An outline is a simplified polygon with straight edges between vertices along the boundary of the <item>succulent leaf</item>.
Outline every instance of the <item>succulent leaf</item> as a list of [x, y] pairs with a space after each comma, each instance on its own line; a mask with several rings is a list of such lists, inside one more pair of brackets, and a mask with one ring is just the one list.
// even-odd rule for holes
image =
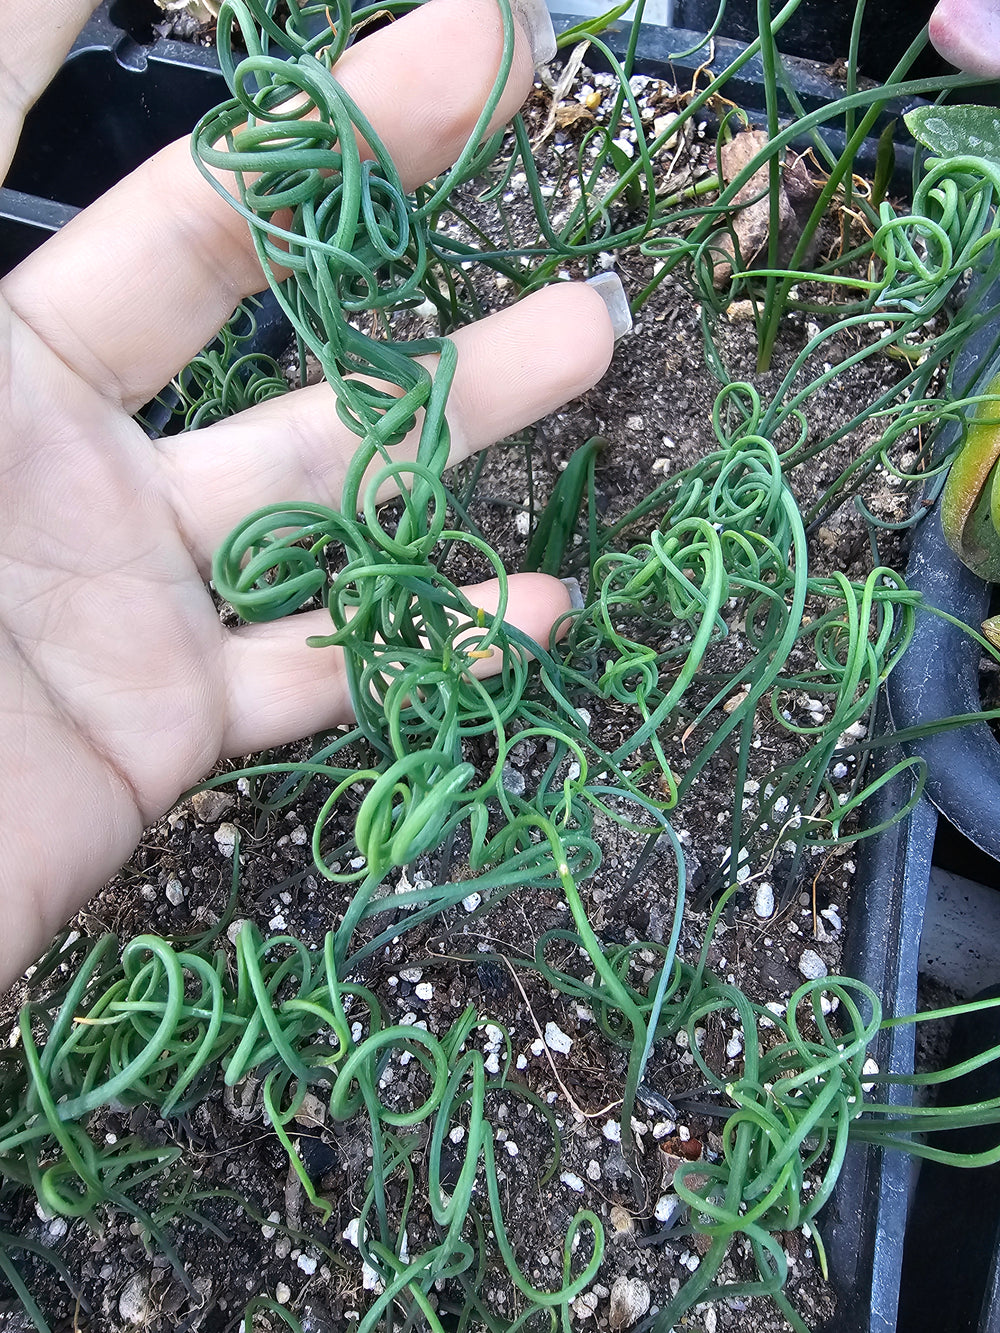
[[967, 156], [981, 157], [995, 162], [1000, 161], [1000, 110], [994, 107], [972, 105], [936, 106], [921, 107], [907, 113], [904, 118], [910, 133], [930, 151], [942, 157]]
[[[997, 463], [1000, 458], [1000, 401], [984, 399], [977, 407], [964, 444], [953, 463], [942, 494], [941, 505], [942, 528], [949, 545], [969, 568], [987, 581], [1000, 582], [1000, 488]], [[1000, 374], [990, 381], [986, 391], [990, 395], [1000, 394]]]

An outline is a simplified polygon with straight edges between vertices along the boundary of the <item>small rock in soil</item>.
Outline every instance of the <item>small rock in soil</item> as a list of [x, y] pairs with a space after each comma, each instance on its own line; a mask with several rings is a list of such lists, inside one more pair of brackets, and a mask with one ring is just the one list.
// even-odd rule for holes
[[546, 1024], [544, 1037], [545, 1045], [552, 1051], [562, 1054], [568, 1054], [573, 1046], [573, 1040], [564, 1032], [559, 1027], [555, 1022], [550, 1021]]
[[205, 790], [194, 794], [191, 798], [191, 805], [197, 819], [203, 823], [215, 823], [233, 807], [234, 799], [232, 795], [226, 792], [218, 790]]
[[581, 1321], [591, 1318], [595, 1315], [599, 1301], [597, 1294], [593, 1292], [585, 1292], [573, 1302], [572, 1307], [573, 1314], [577, 1320]]
[[149, 1297], [149, 1283], [147, 1275], [137, 1272], [128, 1279], [119, 1297], [119, 1313], [126, 1323], [135, 1325], [146, 1324], [151, 1312]]
[[214, 838], [221, 853], [226, 856], [232, 856], [238, 835], [235, 825], [227, 822], [219, 825], [214, 834]]
[[649, 1286], [642, 1279], [619, 1276], [613, 1285], [610, 1295], [609, 1328], [615, 1331], [630, 1328], [648, 1312], [651, 1299]]
[[768, 919], [774, 914], [775, 902], [773, 886], [768, 881], [761, 881], [757, 887], [754, 904], [755, 914], [762, 919]]
[[816, 980], [826, 976], [828, 972], [827, 967], [822, 958], [812, 949], [805, 949], [799, 960], [799, 970], [804, 977], [809, 980]]
[[679, 1196], [671, 1192], [661, 1195], [656, 1204], [654, 1214], [656, 1220], [666, 1226], [670, 1224], [686, 1206]]

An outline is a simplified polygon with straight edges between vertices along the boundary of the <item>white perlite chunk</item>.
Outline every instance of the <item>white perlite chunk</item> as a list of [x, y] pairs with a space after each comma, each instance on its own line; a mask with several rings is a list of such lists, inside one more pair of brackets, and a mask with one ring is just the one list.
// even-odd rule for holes
[[824, 977], [828, 974], [828, 969], [822, 958], [813, 949], [805, 949], [799, 960], [799, 972], [808, 980], [817, 980]]
[[165, 889], [165, 895], [168, 901], [171, 905], [178, 906], [182, 904], [184, 900], [184, 891], [181, 882], [175, 878], [168, 879]]
[[429, 1001], [433, 996], [433, 987], [431, 983], [427, 982], [422, 982], [415, 987], [415, 994], [417, 998], [422, 1001]]
[[556, 1023], [550, 1020], [546, 1025], [544, 1035], [545, 1045], [552, 1051], [563, 1054], [568, 1054], [572, 1047], [572, 1039], [558, 1027]]
[[572, 1303], [571, 1309], [576, 1320], [581, 1321], [591, 1318], [596, 1312], [599, 1302], [596, 1292], [585, 1292]]
[[683, 1209], [685, 1205], [678, 1195], [669, 1192], [660, 1196], [655, 1206], [654, 1213], [655, 1219], [662, 1224], [669, 1224]]
[[232, 856], [237, 841], [238, 833], [236, 826], [227, 822], [219, 825], [213, 836], [221, 853], [225, 856]]
[[310, 1276], [316, 1273], [318, 1262], [315, 1258], [305, 1254], [300, 1254], [296, 1261], [298, 1268], [306, 1274]]
[[226, 934], [231, 944], [235, 946], [237, 938], [243, 927], [247, 924], [246, 919], [242, 918], [238, 918], [231, 923], [227, 929]]
[[467, 913], [473, 913], [480, 905], [482, 900], [481, 895], [477, 892], [475, 892], [462, 899], [462, 906]]
[[585, 1188], [584, 1181], [577, 1175], [571, 1172], [565, 1171], [560, 1174], [560, 1181], [568, 1188], [578, 1193], [583, 1193]]
[[759, 919], [768, 919], [773, 915], [775, 908], [775, 902], [773, 886], [768, 881], [761, 881], [757, 887], [754, 903], [754, 910]]

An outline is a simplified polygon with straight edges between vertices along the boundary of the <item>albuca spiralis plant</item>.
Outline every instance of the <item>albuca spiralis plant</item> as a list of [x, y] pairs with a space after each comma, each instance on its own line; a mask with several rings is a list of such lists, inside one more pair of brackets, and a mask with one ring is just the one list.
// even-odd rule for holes
[[[525, 1274], [527, 1240], [505, 1213], [496, 1170], [492, 1099], [514, 1096], [548, 1127], [557, 1166], [561, 1134], [552, 1109], [512, 1076], [509, 1033], [494, 1074], [472, 1039], [491, 1016], [466, 1009], [443, 1034], [390, 1021], [361, 973], [368, 959], [476, 893], [486, 914], [514, 893], [547, 892], [565, 902], [566, 923], [505, 960], [589, 1008], [605, 1041], [627, 1058], [620, 1113], [622, 1151], [637, 1183], [643, 1178], [632, 1113], [657, 1042], [681, 1033], [722, 1117], [721, 1152], [676, 1170], [672, 1183], [705, 1247], [699, 1270], [642, 1325], [666, 1333], [694, 1306], [717, 1296], [771, 1296], [795, 1330], [806, 1327], [783, 1293], [788, 1261], [777, 1234], [805, 1226], [822, 1257], [821, 1215], [852, 1139], [943, 1157], [915, 1133], [997, 1118], [999, 1102], [948, 1112], [870, 1100], [871, 1088], [957, 1077], [969, 1066], [906, 1079], [869, 1068], [878, 1033], [914, 1018], [882, 1015], [879, 996], [855, 980], [831, 977], [801, 986], [780, 1016], [712, 973], [708, 948], [753, 868], [780, 858], [786, 898], [797, 890], [812, 852], [860, 835], [856, 815], [869, 794], [901, 772], [920, 796], [920, 761], [870, 769], [872, 704], [910, 638], [917, 597], [877, 558], [865, 579], [811, 572], [807, 534], [880, 465], [902, 476], [901, 442], [974, 404], [961, 384], [936, 397], [933, 377], [989, 314], [970, 301], [953, 313], [945, 303], [961, 282], [979, 290], [999, 272], [993, 225], [996, 168], [975, 155], [929, 161], [916, 179], [910, 212], [858, 191], [853, 158], [891, 96], [940, 90], [906, 76], [913, 49], [884, 88], [859, 88], [854, 39], [845, 99], [780, 128], [776, 98], [785, 81], [774, 38], [797, 4], [762, 16], [761, 37], [648, 140], [629, 82], [638, 28], [622, 65], [588, 23], [569, 35], [590, 42], [619, 78], [612, 112], [585, 136], [574, 168], [581, 197], [556, 224], [535, 173], [526, 125], [483, 139], [509, 70], [515, 28], [508, 0], [497, 0], [505, 40], [495, 87], [453, 170], [409, 194], [369, 123], [336, 81], [335, 66], [358, 25], [414, 7], [223, 0], [217, 48], [233, 96], [197, 126], [193, 152], [215, 188], [232, 194], [301, 347], [316, 358], [358, 443], [338, 508], [293, 502], [252, 513], [217, 552], [214, 586], [245, 621], [272, 620], [321, 599], [331, 628], [314, 642], [342, 648], [357, 725], [321, 739], [309, 762], [265, 761], [239, 775], [253, 779], [268, 811], [325, 784], [311, 845], [316, 868], [344, 896], [321, 949], [244, 924], [229, 951], [220, 943], [234, 909], [202, 938], [79, 941], [39, 964], [13, 1049], [0, 1053], [0, 1171], [58, 1215], [89, 1218], [106, 1205], [126, 1212], [170, 1255], [170, 1220], [196, 1217], [217, 1191], [201, 1191], [177, 1149], [103, 1139], [94, 1123], [107, 1107], [149, 1103], [164, 1117], [183, 1115], [219, 1086], [260, 1078], [265, 1113], [316, 1211], [311, 1243], [336, 1261], [323, 1228], [332, 1211], [300, 1160], [290, 1128], [308, 1094], [365, 1134], [372, 1150], [354, 1239], [372, 1282], [357, 1328], [566, 1329], [572, 1305], [601, 1271], [603, 1222], [584, 1208], [565, 1229], [562, 1270], [540, 1287]], [[536, 523], [525, 566], [578, 577], [585, 593], [548, 644], [535, 643], [505, 620], [506, 577], [499, 555], [466, 522], [448, 483], [448, 398], [457, 353], [446, 332], [478, 312], [471, 262], [498, 272], [520, 293], [626, 247], [662, 265], [633, 303], [639, 308], [667, 273], [683, 274], [701, 299], [707, 355], [722, 382], [712, 420], [718, 446], [610, 524], [598, 520], [594, 489], [600, 439], [582, 444]], [[683, 130], [757, 51], [770, 69], [767, 144], [734, 178], [660, 194], [655, 166]], [[611, 827], [670, 857], [675, 873], [666, 943], [645, 945], [603, 943], [588, 917], [585, 888], [601, 863], [600, 829]], [[810, 135], [823, 180], [789, 263], [780, 267], [773, 230], [765, 265], [752, 270], [740, 252], [737, 194], [763, 170], [774, 189], [782, 154], [795, 136]], [[726, 854], [707, 884], [713, 909], [695, 962], [678, 953], [686, 885], [683, 845], [671, 824], [723, 750], [731, 759], [734, 794]], [[796, 307], [825, 318], [768, 398], [729, 373], [714, 331], [721, 311], [747, 293], [756, 305], [762, 366], [771, 360], [783, 310]], [[180, 378], [180, 405], [189, 429], [284, 388], [273, 363], [246, 360], [231, 329]], [[897, 383], [821, 440], [811, 434], [807, 400], [830, 380], [823, 345], [845, 330], [862, 334], [881, 323], [848, 361], [890, 353], [903, 365]], [[804, 515], [791, 487], [798, 470], [865, 422], [878, 429]], [[456, 241], [441, 220], [465, 215], [454, 191], [488, 172], [499, 241], [472, 225], [480, 245]], [[495, 573], [502, 594], [495, 613], [473, 605], [446, 572], [442, 553], [462, 545]], [[735, 1016], [743, 1052], [737, 1077], [720, 1074], [698, 1046], [699, 1024], [716, 1013]], [[848, 200], [865, 239], [807, 267], [812, 237], [833, 202]], [[538, 235], [519, 246], [504, 215], [503, 190], [517, 167], [526, 174]], [[389, 316], [431, 301], [441, 334], [397, 342]], [[30, 1243], [6, 1236], [0, 1266], [39, 1329], [49, 1328], [13, 1257]], [[538, 741], [547, 757], [533, 786], [504, 779], [513, 746]], [[796, 747], [795, 758], [771, 769], [755, 741], [762, 715]], [[423, 1100], [397, 1100], [385, 1072], [404, 1060], [419, 1067]], [[459, 849], [461, 865], [439, 856], [437, 877], [387, 881], [440, 848]], [[295, 1312], [261, 1295], [246, 1308], [245, 1329], [259, 1312], [301, 1329]], [[505, 1272], [516, 1308], [501, 1312], [485, 1293], [484, 1274]], [[925, 441], [904, 474], [921, 483], [944, 468]], [[796, 719], [784, 702], [798, 692], [823, 699], [822, 721]], [[620, 739], [605, 745], [587, 723], [603, 707], [614, 708]], [[839, 117], [848, 148], [838, 157], [818, 131]], [[722, 1272], [740, 1240], [752, 1266], [734, 1281]], [[501, 657], [500, 674], [483, 681], [471, 669], [485, 653]], [[631, 162], [613, 142], [626, 120], [638, 135]], [[354, 818], [349, 843], [333, 834], [350, 799]], [[414, 461], [394, 451], [420, 421]], [[376, 503], [389, 481], [402, 497], [393, 512]], [[725, 253], [733, 273], [722, 290], [713, 276]], [[739, 128], [732, 113], [718, 127], [721, 147]], [[833, 770], [846, 757], [854, 762], [846, 784]], [[582, 949], [586, 971], [565, 961]]]

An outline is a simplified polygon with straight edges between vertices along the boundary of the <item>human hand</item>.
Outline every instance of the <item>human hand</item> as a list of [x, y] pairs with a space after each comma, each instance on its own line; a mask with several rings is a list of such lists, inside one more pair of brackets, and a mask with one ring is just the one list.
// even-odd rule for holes
[[1000, 76], [1000, 0], [938, 0], [930, 21], [929, 34], [933, 44], [941, 56], [950, 63], [972, 74], [984, 76]]
[[[44, 950], [56, 930], [127, 858], [143, 829], [224, 756], [242, 755], [324, 729], [351, 715], [339, 650], [307, 648], [306, 637], [330, 628], [325, 611], [231, 631], [222, 626], [205, 583], [213, 550], [234, 524], [256, 507], [279, 501], [335, 504], [357, 439], [339, 423], [328, 386], [307, 387], [193, 434], [151, 443], [130, 417], [216, 333], [237, 303], [265, 285], [245, 224], [199, 175], [185, 139], [167, 148], [68, 225], [0, 284], [0, 383], [2, 389], [0, 533], [0, 985]], [[435, 0], [350, 49], [336, 69], [340, 81], [370, 119], [410, 187], [437, 174], [458, 156], [499, 68], [502, 33], [496, 0]], [[577, 283], [546, 290], [455, 335], [460, 361], [448, 408], [455, 461], [542, 416], [596, 382], [609, 363], [613, 338], [607, 311], [598, 294]], [[24, 113], [54, 72], [96, 0], [6, 0], [0, 14], [0, 171], [10, 163]], [[569, 600], [561, 583], [538, 574], [512, 577], [507, 618], [542, 642]], [[527, 41], [519, 31], [514, 64], [494, 122], [509, 118], [530, 88], [532, 67]], [[467, 592], [474, 605], [496, 606], [495, 584]]]

